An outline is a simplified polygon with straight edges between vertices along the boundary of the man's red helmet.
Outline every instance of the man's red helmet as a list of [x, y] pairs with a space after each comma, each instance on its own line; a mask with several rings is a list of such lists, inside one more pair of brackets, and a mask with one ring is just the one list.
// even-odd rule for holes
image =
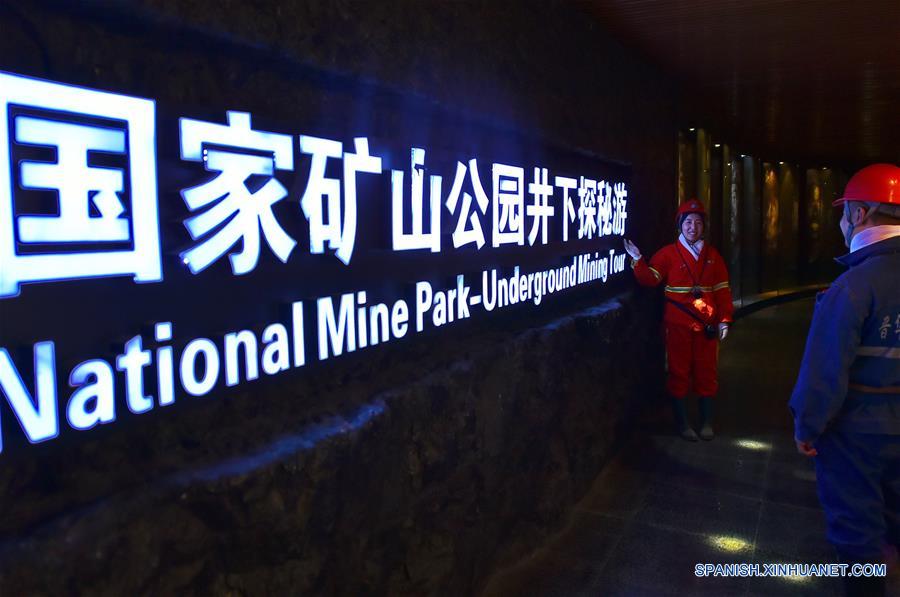
[[833, 202], [835, 206], [840, 205], [848, 201], [869, 202], [900, 205], [900, 168], [892, 164], [879, 163], [865, 167], [852, 176], [848, 182], [842, 197]]

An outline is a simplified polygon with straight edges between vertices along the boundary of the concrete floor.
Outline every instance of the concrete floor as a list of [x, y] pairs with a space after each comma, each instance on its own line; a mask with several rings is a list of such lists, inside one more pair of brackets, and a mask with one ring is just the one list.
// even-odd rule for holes
[[[786, 404], [798, 370], [814, 300], [806, 299], [764, 309], [740, 321], [721, 348], [716, 440], [691, 444], [673, 436], [667, 409], [647, 421], [631, 442], [604, 470], [585, 499], [574, 510], [569, 527], [525, 561], [495, 577], [485, 591], [484, 596], [667, 595], [791, 595], [842, 595], [842, 580], [829, 578], [699, 578], [693, 573], [696, 563], [829, 563], [837, 560], [825, 538], [824, 517], [817, 502], [813, 463], [797, 453], [792, 440], [792, 424]], [[890, 594], [900, 595], [897, 579], [889, 578]], [[696, 415], [696, 400], [690, 400], [691, 412]]]

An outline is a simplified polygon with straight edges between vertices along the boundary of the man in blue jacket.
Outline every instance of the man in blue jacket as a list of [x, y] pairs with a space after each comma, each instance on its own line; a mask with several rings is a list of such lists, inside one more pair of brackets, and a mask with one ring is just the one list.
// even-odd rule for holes
[[[875, 164], [862, 169], [849, 180], [843, 197], [833, 203], [844, 207], [840, 226], [850, 252], [837, 260], [850, 268], [826, 291], [819, 294], [798, 379], [789, 402], [795, 424], [795, 442], [800, 453], [815, 458], [819, 497], [827, 518], [828, 537], [844, 563], [882, 563], [900, 544], [900, 167], [888, 164]], [[884, 595], [884, 578], [845, 578], [848, 595]]]

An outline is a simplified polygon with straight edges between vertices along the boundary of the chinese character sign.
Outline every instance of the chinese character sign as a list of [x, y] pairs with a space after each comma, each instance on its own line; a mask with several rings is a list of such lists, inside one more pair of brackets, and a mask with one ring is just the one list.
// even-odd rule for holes
[[461, 163], [457, 163], [457, 167], [453, 185], [446, 202], [447, 209], [452, 213], [457, 212], [457, 223], [452, 235], [454, 249], [473, 243], [479, 251], [485, 244], [485, 240], [480, 218], [478, 214], [485, 214], [489, 203], [478, 173], [477, 160], [473, 158], [469, 162], [468, 171], [472, 188], [475, 194], [476, 206], [472, 206], [472, 196], [467, 192], [463, 192], [461, 207], [457, 209], [461, 189], [466, 178], [466, 167]]
[[[137, 282], [154, 282], [162, 279], [157, 199], [155, 107], [153, 101], [0, 73], [0, 107], [3, 115], [0, 130], [0, 298], [18, 295], [21, 283], [129, 275]], [[55, 197], [56, 208], [53, 213], [30, 213], [24, 197], [27, 191], [48, 193]], [[23, 146], [53, 149], [56, 157], [48, 161], [15, 160], [14, 152]], [[120, 155], [126, 165], [123, 170], [93, 163], [95, 154]], [[71, 250], [72, 245], [85, 250]]]
[[[286, 262], [296, 243], [284, 232], [272, 213], [272, 205], [286, 196], [288, 191], [273, 177], [275, 168], [289, 170], [293, 168], [292, 137], [251, 130], [249, 113], [228, 112], [228, 126], [187, 119], [181, 119], [181, 152], [184, 159], [203, 162], [207, 171], [218, 172], [217, 176], [208, 182], [184, 190], [181, 195], [191, 212], [207, 209], [184, 222], [194, 240], [203, 239], [198, 245], [182, 253], [182, 259], [194, 274], [202, 271], [241, 241], [241, 252], [229, 256], [234, 275], [245, 274], [253, 270], [258, 262], [260, 250], [260, 228], [269, 247], [282, 262]], [[264, 176], [268, 180], [257, 190], [251, 193], [244, 182], [252, 175]], [[243, 153], [239, 150], [254, 150], [268, 153], [264, 156]], [[214, 143], [230, 149], [206, 149], [204, 145]]]
[[[342, 153], [342, 144], [336, 141], [303, 135], [299, 138], [301, 151], [312, 156], [310, 178], [301, 201], [303, 211], [309, 221], [310, 231], [310, 251], [314, 254], [324, 253], [324, 242], [328, 242], [329, 249], [334, 249], [336, 257], [346, 265], [350, 263], [354, 249], [357, 230], [357, 214], [356, 173], [361, 172], [378, 175], [381, 171], [381, 158], [369, 155], [367, 138], [358, 138], [354, 140], [355, 153]], [[324, 178], [327, 158], [343, 159], [343, 194], [341, 194], [341, 180]]]
[[442, 177], [438, 175], [430, 175], [429, 198], [429, 216], [427, 230], [425, 225], [424, 198], [424, 166], [425, 150], [420, 148], [412, 148], [411, 153], [411, 161], [410, 165], [411, 181], [410, 209], [411, 231], [405, 233], [404, 215], [405, 211], [404, 186], [404, 172], [400, 170], [393, 170], [391, 179], [392, 189], [392, 248], [396, 251], [426, 249], [436, 253], [440, 252], [441, 244], [440, 228], [441, 224], [441, 208], [440, 204]]
[[524, 195], [523, 186], [524, 168], [502, 164], [495, 164], [493, 168], [493, 199], [492, 203], [493, 213], [493, 246], [498, 247], [503, 244], [524, 244]]
[[[260, 260], [274, 258], [283, 264], [333, 255], [342, 266], [350, 266], [361, 235], [372, 229], [371, 214], [361, 227], [360, 214], [381, 205], [380, 217], [390, 227], [390, 247], [394, 252], [458, 250], [474, 251], [594, 240], [625, 233], [628, 194], [625, 181], [601, 179], [508, 160], [481, 160], [475, 155], [455, 155], [445, 148], [439, 158], [422, 147], [406, 147], [410, 160], [385, 171], [383, 155], [390, 147], [370, 147], [368, 136], [357, 136], [348, 141], [256, 126], [251, 112], [225, 111], [224, 123], [180, 117], [177, 128], [177, 155], [189, 177], [180, 187], [181, 206], [166, 205], [176, 212], [185, 238], [160, 238], [155, 103], [149, 100], [0, 73], [0, 99], [7, 115], [0, 125], [0, 216], [0, 298], [17, 296], [23, 283], [128, 275], [138, 282], [163, 281], [163, 255], [175, 255], [191, 275], [200, 276], [227, 255], [230, 274], [241, 277], [255, 271]], [[359, 185], [361, 177], [385, 177], [387, 185]], [[361, 189], [390, 188], [389, 199], [357, 190]], [[168, 147], [159, 149], [166, 156], [175, 153]], [[296, 251], [298, 243], [309, 250]]]
[[[81, 432], [201, 396], [307, 366], [308, 359], [321, 361], [524, 304], [538, 306], [558, 293], [583, 285], [627, 279], [618, 237], [625, 234], [629, 196], [624, 168], [475, 127], [431, 122], [435, 114], [411, 115], [430, 126], [395, 127], [405, 116], [372, 119], [373, 130], [353, 130], [344, 114], [327, 114], [296, 123], [273, 123], [266, 114], [220, 106], [199, 116], [157, 107], [154, 100], [0, 72], [0, 431], [0, 454], [9, 431], [33, 444], [52, 440], [68, 429]], [[899, 318], [882, 321], [881, 338], [900, 333]]]

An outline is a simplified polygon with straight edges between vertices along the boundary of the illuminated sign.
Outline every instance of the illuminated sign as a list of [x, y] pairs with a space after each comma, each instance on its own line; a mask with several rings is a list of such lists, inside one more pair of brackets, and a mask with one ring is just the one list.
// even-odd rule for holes
[[595, 281], [605, 282], [625, 270], [625, 255], [612, 240], [624, 234], [628, 215], [627, 176], [622, 167], [581, 159], [583, 167], [602, 170], [598, 175], [510, 158], [480, 160], [472, 148], [461, 151], [443, 145], [436, 151], [382, 136], [354, 136], [343, 140], [265, 124], [249, 112], [226, 110], [222, 120], [183, 117], [158, 123], [156, 103], [151, 100], [0, 73], [0, 335], [0, 451], [12, 431], [11, 414], [31, 444], [59, 437], [63, 421], [74, 431], [114, 422], [121, 413], [142, 414], [185, 398], [207, 396], [218, 387], [231, 387], [365, 349], [520, 304], [540, 305], [548, 296]]
[[[153, 101], [63, 85], [0, 73], [0, 113], [7, 115], [0, 124], [0, 242], [0, 297], [15, 296], [21, 283], [103, 276], [132, 274], [137, 282], [161, 281], [161, 273], [157, 219], [157, 196], [155, 172], [155, 114]], [[58, 193], [58, 215], [16, 215], [15, 208], [16, 186], [13, 180], [13, 167], [17, 168], [20, 188], [49, 190]], [[120, 197], [125, 185], [123, 170], [89, 166], [89, 151], [127, 155], [129, 175], [130, 218], [124, 218]], [[57, 158], [52, 162], [22, 161], [14, 164], [10, 151], [12, 142], [26, 145], [54, 147]], [[123, 126], [118, 128], [66, 122], [57, 116], [75, 112], [83, 116], [118, 120]], [[84, 252], [54, 252], [61, 245], [79, 242], [112, 245], [110, 250]], [[44, 110], [42, 118], [21, 114], [9, 118], [10, 108], [16, 105]], [[17, 244], [39, 246], [45, 249], [24, 254], [17, 251]], [[115, 245], [130, 242], [132, 248], [123, 250]], [[100, 213], [96, 217], [90, 214], [90, 204]]]

